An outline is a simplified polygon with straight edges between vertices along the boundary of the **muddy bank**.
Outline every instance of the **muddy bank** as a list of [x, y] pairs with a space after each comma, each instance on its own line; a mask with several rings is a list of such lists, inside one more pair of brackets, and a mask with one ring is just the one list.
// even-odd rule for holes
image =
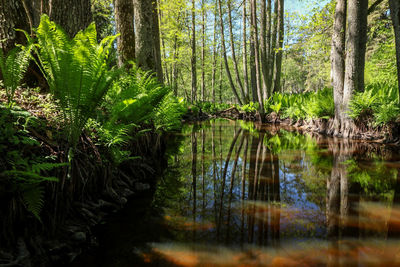
[[[27, 210], [22, 195], [6, 190], [12, 186], [1, 179], [0, 206], [0, 215], [2, 219], [0, 223], [0, 266], [65, 266], [84, 250], [97, 244], [96, 236], [93, 232], [93, 226], [104, 223], [110, 215], [118, 211], [133, 197], [154, 187], [156, 180], [167, 166], [165, 155], [168, 136], [161, 136], [155, 133], [148, 132], [130, 143], [128, 148], [137, 158], [123, 162], [118, 166], [112, 164], [108, 148], [94, 145], [94, 141], [86, 136], [82, 136], [72, 166], [72, 176], [67, 167], [57, 169], [47, 174], [58, 178], [59, 182], [43, 183], [43, 206], [40, 216], [40, 220]], [[43, 150], [51, 150], [60, 162], [65, 162], [66, 154], [60, 147], [48, 145], [42, 147]]]

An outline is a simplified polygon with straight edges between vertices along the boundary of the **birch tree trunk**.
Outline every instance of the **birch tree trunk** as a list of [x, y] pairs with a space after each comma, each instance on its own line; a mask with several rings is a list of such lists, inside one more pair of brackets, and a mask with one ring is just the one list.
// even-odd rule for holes
[[266, 99], [268, 98], [267, 85], [268, 76], [269, 68], [268, 70], [267, 41], [267, 36], [266, 38], [267, 33], [266, 16], [267, 13], [266, 4], [265, 0], [262, 0], [260, 6], [260, 14], [261, 12], [260, 19], [260, 55], [261, 69], [261, 73], [263, 93], [263, 98]]
[[267, 88], [269, 88], [269, 94], [272, 94], [273, 90], [272, 85], [274, 74], [276, 47], [277, 40], [278, 20], [278, 0], [275, 0], [274, 3], [273, 25], [271, 25], [272, 29], [271, 40], [270, 57], [269, 64], [270, 62], [269, 68], [269, 72], [268, 79]]

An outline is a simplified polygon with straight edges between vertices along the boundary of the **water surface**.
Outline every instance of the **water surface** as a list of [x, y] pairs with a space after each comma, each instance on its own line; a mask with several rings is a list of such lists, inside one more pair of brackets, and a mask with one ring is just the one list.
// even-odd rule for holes
[[170, 151], [169, 167], [164, 176], [160, 178], [154, 192], [136, 196], [123, 211], [106, 225], [99, 227], [99, 248], [78, 258], [74, 266], [298, 266], [351, 266], [400, 265], [400, 210], [398, 206], [400, 202], [399, 156], [396, 148], [369, 143], [305, 135], [288, 128], [271, 126], [257, 127], [251, 123], [218, 120], [187, 126], [179, 137], [180, 143]]

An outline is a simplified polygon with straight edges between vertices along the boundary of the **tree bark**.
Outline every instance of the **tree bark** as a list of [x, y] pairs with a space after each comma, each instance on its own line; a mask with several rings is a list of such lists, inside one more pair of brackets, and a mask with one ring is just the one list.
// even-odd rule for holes
[[393, 24], [395, 35], [396, 56], [397, 62], [397, 74], [399, 90], [400, 93], [400, 4], [398, 0], [389, 0], [389, 4], [391, 16]]
[[162, 82], [162, 74], [161, 59], [160, 46], [159, 33], [158, 18], [156, 4], [149, 0], [135, 0], [135, 12], [134, 16], [137, 35], [135, 39], [136, 43], [136, 63], [138, 67], [146, 71], [152, 71], [156, 74], [159, 81]]
[[247, 56], [247, 26], [246, 28], [247, 20], [247, 11], [246, 9], [247, 1], [245, 0], [243, 2], [243, 11], [242, 16], [243, 30], [242, 53], [243, 53], [242, 57], [243, 61], [243, 76], [244, 82], [245, 102], [249, 102], [250, 101], [249, 94], [249, 86], [248, 75]]
[[279, 0], [278, 3], [278, 21], [277, 19], [278, 27], [278, 50], [276, 53], [276, 58], [274, 82], [273, 91], [277, 92], [281, 91], [281, 86], [280, 81], [281, 77], [282, 61], [283, 50], [284, 30], [284, 0]]
[[115, 17], [116, 31], [120, 34], [117, 39], [118, 65], [120, 67], [124, 64], [131, 60], [135, 60], [135, 46], [134, 23], [134, 6], [132, 0], [114, 0], [114, 11]]
[[25, 43], [26, 39], [23, 33], [15, 31], [15, 29], [23, 29], [29, 32], [29, 26], [28, 21], [23, 4], [21, 0], [9, 1], [11, 0], [0, 0], [0, 40], [4, 40], [0, 43], [0, 47], [6, 55], [12, 48], [14, 48], [16, 43], [22, 44]]
[[364, 10], [368, 8], [368, 0], [349, 0], [348, 11], [348, 23], [346, 59], [346, 69], [344, 86], [343, 97], [343, 104], [344, 108], [342, 116], [342, 121], [341, 126], [343, 135], [346, 137], [350, 136], [353, 124], [348, 115], [350, 101], [355, 91], [362, 91], [364, 84], [363, 80], [364, 76], [364, 66], [365, 50], [363, 50], [360, 44], [362, 38], [366, 37], [362, 35], [367, 33], [364, 29], [366, 21], [364, 16], [368, 13]]
[[246, 103], [246, 99], [243, 87], [243, 83], [242, 82], [239, 73], [238, 65], [236, 55], [234, 43], [234, 39], [232, 21], [232, 14], [231, 16], [232, 9], [231, 4], [231, 0], [228, 0], [228, 8], [229, 28], [230, 40], [231, 48], [232, 58], [234, 69], [236, 76], [236, 81], [241, 93], [243, 103]]
[[260, 81], [260, 61], [259, 54], [260, 56], [259, 49], [258, 34], [256, 13], [256, 0], [251, 0], [251, 15], [252, 17], [251, 22], [252, 20], [251, 26], [253, 34], [252, 33], [254, 45], [254, 59], [256, 82], [257, 93], [259, 106], [259, 111], [260, 119], [262, 122], [264, 115], [264, 107], [262, 91]]
[[278, 0], [274, 0], [274, 5], [273, 26], [271, 24], [272, 29], [271, 40], [270, 57], [269, 64], [270, 62], [269, 68], [269, 72], [267, 84], [267, 88], [269, 88], [270, 92], [271, 95], [274, 90], [272, 89], [275, 65], [277, 36], [278, 26]]
[[236, 99], [241, 106], [242, 104], [242, 102], [237, 92], [236, 88], [234, 84], [230, 70], [227, 56], [225, 40], [224, 27], [222, 9], [222, 5], [221, 0], [218, 0], [219, 8], [220, 21], [221, 35], [221, 40], [222, 50], [225, 66], [226, 71], [230, 85]]
[[261, 11], [259, 12], [261, 13], [260, 20], [260, 55], [261, 69], [261, 73], [263, 93], [263, 98], [266, 99], [268, 98], [267, 86], [268, 74], [269, 71], [268, 66], [267, 45], [267, 25], [266, 21], [267, 21], [266, 17], [267, 11], [266, 4], [265, 0], [262, 0], [260, 6]]
[[215, 103], [216, 101], [215, 86], [216, 78], [216, 74], [217, 54], [216, 36], [217, 28], [217, 19], [218, 9], [218, 5], [215, 5], [214, 14], [213, 36], [213, 49], [212, 68], [212, 79], [211, 83], [212, 91], [212, 102]]
[[345, 48], [346, 30], [347, 0], [338, 0], [336, 4], [334, 20], [332, 40], [331, 55], [331, 72], [333, 91], [334, 91], [335, 119], [334, 128], [335, 134], [339, 134], [341, 117], [343, 113], [342, 107], [343, 99], [344, 80], [345, 74]]
[[205, 15], [205, 5], [204, 0], [202, 0], [202, 49], [201, 56], [202, 64], [201, 83], [201, 88], [202, 100], [204, 103], [205, 99], [205, 44], [205, 34], [206, 36], [205, 27], [205, 22], [206, 24]]
[[197, 79], [196, 58], [196, 21], [195, 23], [196, 18], [195, 5], [195, 0], [192, 0], [192, 31], [191, 46], [192, 50], [191, 61], [191, 82], [192, 86], [191, 97], [191, 101], [192, 103], [196, 101], [197, 89]]
[[70, 37], [74, 37], [79, 31], [86, 28], [92, 21], [91, 4], [91, 0], [72, 0], [68, 1], [62, 0], [52, 0], [48, 2], [50, 3], [49, 11], [49, 15], [50, 19], [60, 25], [67, 32]]

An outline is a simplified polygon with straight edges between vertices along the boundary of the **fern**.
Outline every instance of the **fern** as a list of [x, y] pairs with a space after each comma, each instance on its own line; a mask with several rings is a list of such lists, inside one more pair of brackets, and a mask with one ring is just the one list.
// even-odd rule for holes
[[59, 104], [65, 119], [68, 123], [67, 128], [67, 133], [69, 142], [72, 147], [76, 147], [81, 132], [89, 117], [93, 115], [95, 108], [99, 106], [104, 96], [114, 81], [119, 75], [122, 70], [109, 68], [107, 63], [109, 54], [116, 36], [105, 37], [99, 45], [96, 38], [97, 34], [94, 22], [86, 29], [80, 32], [71, 40], [62, 28], [49, 20], [48, 16], [43, 15], [36, 33], [38, 41], [38, 54], [39, 60], [38, 64], [42, 71], [49, 85], [51, 93], [59, 100]]
[[23, 202], [27, 210], [31, 212], [39, 221], [41, 221], [40, 214], [41, 211], [44, 205], [44, 190], [43, 186], [35, 184], [33, 185], [24, 185], [21, 187], [21, 191]]
[[9, 107], [11, 107], [13, 98], [16, 90], [24, 76], [29, 64], [30, 52], [33, 45], [29, 41], [27, 46], [18, 46], [10, 50], [6, 56], [1, 48], [0, 51], [0, 68], [3, 78], [3, 82], [6, 90], [7, 102]]

